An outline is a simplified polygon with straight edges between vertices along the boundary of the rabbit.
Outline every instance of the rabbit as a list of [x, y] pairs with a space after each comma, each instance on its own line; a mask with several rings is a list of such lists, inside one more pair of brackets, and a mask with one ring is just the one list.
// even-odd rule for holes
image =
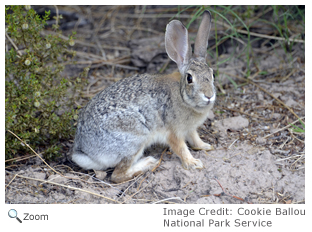
[[185, 169], [203, 169], [203, 164], [200, 160], [193, 157], [186, 144], [186, 140], [191, 146], [201, 149], [210, 150], [214, 149], [211, 145], [202, 141], [196, 130], [206, 119], [216, 99], [216, 91], [214, 85], [213, 70], [207, 65], [206, 61], [208, 38], [211, 26], [211, 16], [209, 11], [204, 11], [202, 20], [196, 38], [193, 56], [192, 50], [188, 36], [188, 32], [184, 25], [178, 20], [173, 20], [167, 24], [165, 36], [165, 47], [169, 58], [177, 64], [179, 72], [174, 72], [167, 75], [153, 74], [138, 74], [118, 81], [97, 94], [80, 110], [73, 149], [72, 160], [84, 169], [103, 170], [110, 168], [115, 168], [111, 176], [111, 181], [117, 183], [127, 181], [156, 167], [159, 161], [151, 156], [142, 158], [145, 149], [156, 143], [167, 144], [174, 153], [180, 158], [182, 165]]

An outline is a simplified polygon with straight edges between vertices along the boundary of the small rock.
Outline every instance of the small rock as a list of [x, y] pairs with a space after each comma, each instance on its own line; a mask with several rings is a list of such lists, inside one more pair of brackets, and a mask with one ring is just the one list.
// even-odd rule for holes
[[238, 117], [227, 118], [222, 120], [221, 122], [224, 127], [228, 129], [236, 130], [240, 130], [246, 127], [248, 127], [249, 123], [248, 119], [244, 118], [241, 116], [236, 116]]
[[295, 107], [299, 104], [291, 98], [290, 98], [284, 103], [289, 107]]
[[249, 123], [248, 119], [244, 118], [241, 116], [236, 116], [238, 117], [227, 118], [216, 122], [215, 125], [220, 133], [220, 136], [224, 137], [226, 136], [226, 132], [228, 129], [235, 130], [240, 130], [244, 128], [248, 127]]
[[95, 174], [97, 179], [101, 180], [105, 180], [103, 179], [107, 176], [107, 172], [103, 171], [98, 171], [94, 170]]

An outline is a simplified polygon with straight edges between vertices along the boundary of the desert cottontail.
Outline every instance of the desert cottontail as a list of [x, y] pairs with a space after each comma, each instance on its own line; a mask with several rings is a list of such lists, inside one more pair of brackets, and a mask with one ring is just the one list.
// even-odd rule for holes
[[192, 156], [187, 146], [185, 140], [192, 146], [211, 151], [212, 146], [202, 141], [196, 130], [206, 119], [216, 99], [216, 93], [213, 81], [213, 70], [207, 66], [206, 59], [209, 32], [211, 27], [211, 16], [209, 11], [205, 11], [196, 38], [193, 55], [188, 35], [188, 31], [180, 21], [174, 20], [167, 25], [165, 36], [165, 45], [168, 56], [177, 64], [179, 71], [166, 75], [157, 75], [144, 74], [131, 76], [115, 83], [96, 95], [80, 112], [73, 150], [72, 160], [84, 169], [104, 170], [111, 167], [115, 167], [110, 180], [117, 183], [125, 181], [154, 168], [158, 162], [154, 157], [141, 158], [145, 149], [155, 143], [168, 144], [173, 152], [180, 157], [183, 167], [187, 169], [203, 168], [202, 162]]

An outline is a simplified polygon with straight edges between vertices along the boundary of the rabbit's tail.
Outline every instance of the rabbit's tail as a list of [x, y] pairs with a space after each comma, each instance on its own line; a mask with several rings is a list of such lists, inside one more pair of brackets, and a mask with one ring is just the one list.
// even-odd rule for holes
[[74, 151], [73, 155], [72, 156], [72, 160], [77, 164], [84, 169], [89, 170], [89, 169], [98, 170], [104, 170], [107, 168], [103, 167], [103, 164], [96, 162], [89, 157], [89, 156], [82, 152], [78, 151]]

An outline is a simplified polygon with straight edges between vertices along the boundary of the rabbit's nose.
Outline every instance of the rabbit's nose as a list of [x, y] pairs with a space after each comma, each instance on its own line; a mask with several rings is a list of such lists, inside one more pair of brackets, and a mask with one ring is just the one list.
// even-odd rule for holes
[[214, 94], [210, 97], [209, 97], [205, 95], [203, 95], [203, 100], [209, 102], [214, 102], [216, 98], [216, 95]]
[[210, 102], [214, 102], [216, 98], [216, 94], [215, 93], [210, 97], [206, 97], [208, 98]]

